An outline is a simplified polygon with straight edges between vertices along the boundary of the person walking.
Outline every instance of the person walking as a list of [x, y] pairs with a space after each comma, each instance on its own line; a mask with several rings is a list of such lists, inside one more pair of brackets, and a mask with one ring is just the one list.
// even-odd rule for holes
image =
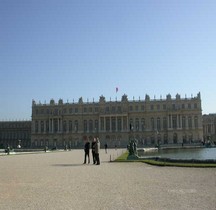
[[107, 149], [108, 147], [107, 143], [105, 143], [105, 153], [107, 153]]
[[96, 159], [95, 152], [96, 142], [96, 138], [94, 138], [91, 145], [92, 153], [93, 164], [96, 164]]
[[90, 158], [89, 153], [90, 147], [90, 143], [87, 139], [86, 142], [84, 146], [84, 150], [85, 154], [84, 159], [84, 163], [82, 164], [86, 164], [86, 163], [88, 157], [88, 165], [90, 162]]
[[99, 155], [100, 149], [100, 142], [98, 137], [96, 140], [95, 152], [96, 160], [96, 165], [100, 165], [100, 159]]

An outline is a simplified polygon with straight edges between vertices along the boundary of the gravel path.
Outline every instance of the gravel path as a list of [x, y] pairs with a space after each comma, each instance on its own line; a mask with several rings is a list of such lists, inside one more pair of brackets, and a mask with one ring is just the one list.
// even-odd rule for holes
[[0, 209], [6, 210], [11, 209], [20, 210], [26, 209], [43, 210], [47, 209], [66, 210], [72, 209], [77, 210], [81, 209], [94, 210], [102, 209], [113, 210], [127, 210], [131, 209], [142, 210], [142, 209], [153, 210], [161, 209], [168, 210], [182, 209], [203, 210], [203, 209], [216, 210], [216, 168], [192, 168], [162, 167], [152, 166], [142, 163], [117, 163], [109, 162], [111, 154], [111, 159], [122, 153], [121, 149], [116, 150], [109, 150], [107, 154], [101, 149], [101, 165], [97, 166], [92, 164], [83, 164], [84, 155], [83, 150], [74, 150], [66, 152], [58, 152], [34, 154], [20, 155], [0, 156]]

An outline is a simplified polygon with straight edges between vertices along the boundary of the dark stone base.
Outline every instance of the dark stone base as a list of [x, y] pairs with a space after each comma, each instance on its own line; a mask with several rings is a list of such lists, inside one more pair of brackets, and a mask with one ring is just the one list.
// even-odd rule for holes
[[136, 155], [128, 155], [127, 160], [138, 160], [140, 158]]

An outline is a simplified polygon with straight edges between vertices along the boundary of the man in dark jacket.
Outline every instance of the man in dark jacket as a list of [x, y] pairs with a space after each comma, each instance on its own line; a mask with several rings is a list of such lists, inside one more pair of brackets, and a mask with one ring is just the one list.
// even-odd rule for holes
[[97, 161], [96, 165], [100, 165], [100, 159], [99, 155], [100, 149], [100, 142], [98, 137], [96, 140], [95, 154], [96, 156], [96, 163]]
[[87, 158], [88, 156], [88, 165], [90, 162], [90, 158], [89, 154], [90, 146], [90, 142], [87, 140], [84, 146], [85, 157], [84, 158], [84, 163], [82, 164], [86, 164]]
[[96, 164], [96, 159], [95, 152], [96, 142], [96, 138], [94, 138], [91, 145], [92, 153], [93, 164]]

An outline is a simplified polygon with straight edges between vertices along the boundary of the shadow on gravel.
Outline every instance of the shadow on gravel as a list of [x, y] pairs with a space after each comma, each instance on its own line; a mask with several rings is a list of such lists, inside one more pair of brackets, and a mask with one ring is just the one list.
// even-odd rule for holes
[[62, 167], [69, 167], [82, 166], [89, 165], [87, 164], [55, 164], [51, 166]]
[[[89, 164], [84, 164], [78, 163], [80, 164], [54, 164], [51, 166], [62, 167], [68, 167], [83, 166], [96, 166], [96, 165], [91, 163]], [[101, 163], [110, 163], [110, 161], [101, 161]]]

